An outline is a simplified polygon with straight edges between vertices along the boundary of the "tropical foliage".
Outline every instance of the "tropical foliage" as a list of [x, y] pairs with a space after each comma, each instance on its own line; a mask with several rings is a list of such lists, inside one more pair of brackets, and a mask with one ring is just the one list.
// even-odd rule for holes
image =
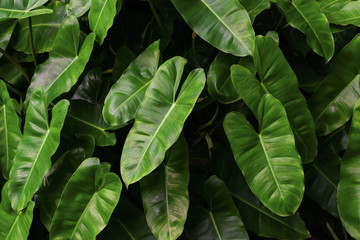
[[1, 190], [0, 217], [0, 239], [134, 239], [138, 240], [161, 239], [300, 239], [360, 239], [360, 34], [360, 0], [63, 0], [0, 0], [0, 184]]

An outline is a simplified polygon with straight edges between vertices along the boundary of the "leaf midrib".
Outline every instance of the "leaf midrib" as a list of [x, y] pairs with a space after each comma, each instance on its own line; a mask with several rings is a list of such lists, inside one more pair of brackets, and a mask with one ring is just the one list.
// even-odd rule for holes
[[9, 167], [9, 148], [8, 133], [7, 124], [7, 120], [6, 115], [7, 117], [6, 110], [6, 104], [4, 104], [3, 107], [4, 124], [5, 136], [6, 155], [6, 169], [5, 169], [6, 171], [10, 170]]
[[220, 233], [215, 220], [211, 210], [209, 211], [209, 215], [213, 224], [214, 228], [219, 239], [222, 240]]
[[97, 19], [96, 24], [95, 22], [94, 30], [92, 31], [96, 32], [97, 27], [99, 22], [100, 22], [101, 17], [106, 5], [107, 5], [108, 1], [109, 0], [105, 0], [105, 2], [102, 7]]

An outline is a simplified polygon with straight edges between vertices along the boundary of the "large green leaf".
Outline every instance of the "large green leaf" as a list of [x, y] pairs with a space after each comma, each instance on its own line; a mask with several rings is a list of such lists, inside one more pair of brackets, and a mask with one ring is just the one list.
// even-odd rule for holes
[[248, 105], [256, 116], [261, 97], [269, 93], [280, 101], [284, 106], [292, 129], [295, 137], [295, 142], [304, 163], [310, 162], [314, 160], [317, 153], [317, 139], [316, 139], [314, 122], [304, 97], [299, 90], [297, 78], [282, 53], [273, 40], [267, 37], [256, 37], [256, 47], [254, 58], [255, 66], [261, 81], [260, 83], [247, 68], [237, 65], [233, 66], [231, 70], [233, 84], [244, 101]]
[[179, 93], [178, 90], [186, 59], [179, 57], [174, 57], [161, 65], [154, 77], [136, 114], [135, 118], [135, 122], [125, 142], [121, 158], [121, 174], [126, 186], [139, 180], [154, 170], [163, 160], [166, 152], [177, 139], [179, 137], [185, 121], [192, 110], [205, 84], [205, 75], [202, 69], [193, 70], [188, 76], [183, 84]]
[[3, 176], [8, 180], [10, 170], [12, 166], [13, 160], [16, 153], [16, 149], [20, 141], [22, 134], [20, 130], [19, 123], [19, 119], [16, 113], [5, 84], [1, 79], [0, 81], [0, 152], [1, 168]]
[[71, 99], [74, 100], [83, 100], [87, 101], [91, 103], [97, 103], [101, 89], [103, 81], [102, 74], [102, 68], [98, 67], [91, 69], [85, 76], [82, 80], [79, 86], [78, 86]]
[[[0, 21], [0, 48], [4, 50], [7, 48], [9, 42], [16, 24], [16, 21], [12, 19], [10, 20], [8, 20]], [[0, 58], [2, 57], [2, 53], [0, 53]]]
[[290, 25], [304, 33], [307, 37], [307, 41], [310, 47], [319, 55], [324, 57], [327, 63], [331, 59], [334, 53], [334, 41], [333, 37], [331, 33], [329, 24], [324, 14], [320, 10], [318, 3], [314, 0], [274, 0], [280, 7], [284, 12], [287, 19]]
[[346, 25], [351, 24], [359, 27], [360, 25], [360, 18], [359, 14], [360, 10], [360, 1], [352, 1], [348, 0], [346, 1], [340, 1], [337, 5], [332, 8], [332, 11], [329, 11], [329, 9], [325, 9], [327, 10], [327, 14], [326, 15], [330, 23], [332, 23], [342, 25]]
[[283, 216], [294, 214], [301, 203], [304, 191], [304, 175], [299, 154], [296, 149], [295, 144], [294, 137], [289, 124], [285, 110], [281, 103], [275, 98], [267, 93], [262, 99], [259, 105], [256, 115], [259, 122], [259, 132], [258, 134], [242, 114], [235, 112], [230, 113], [225, 117], [224, 124], [224, 128], [232, 149], [236, 162], [243, 173], [250, 188], [266, 207], [278, 215]]
[[[59, 1], [55, 1], [51, 7], [54, 13], [50, 14], [32, 17], [32, 30], [34, 46], [35, 53], [40, 53], [49, 52], [52, 48], [54, 41], [56, 35], [66, 15], [65, 9], [66, 5]], [[18, 20], [18, 24], [15, 30], [12, 43], [12, 47], [18, 51], [26, 53], [31, 55], [31, 49], [29, 39], [29, 24], [28, 19]]]
[[109, 173], [110, 168], [110, 164], [106, 163], [101, 164], [98, 158], [89, 158], [82, 163], [71, 177], [66, 185], [53, 218], [50, 230], [50, 239], [95, 239], [96, 235], [105, 227], [109, 220], [111, 215], [119, 200], [122, 187], [121, 181], [117, 175], [113, 173]]
[[51, 164], [50, 158], [55, 152], [59, 144], [61, 131], [69, 104], [68, 100], [62, 100], [56, 104], [52, 110], [52, 117], [50, 125], [48, 122], [48, 117], [47, 106], [43, 89], [41, 86], [33, 91], [28, 109], [27, 108], [24, 130], [24, 134], [19, 143], [10, 173], [9, 184], [9, 195], [13, 209], [17, 211], [24, 209], [35, 193], [39, 189], [42, 184], [43, 177], [50, 168]]
[[141, 185], [141, 192], [147, 223], [157, 239], [162, 239], [166, 240], [177, 239], [182, 233], [187, 215], [189, 204], [189, 200], [188, 185], [190, 177], [189, 170], [189, 156], [187, 144], [185, 139], [182, 135], [168, 151], [166, 154], [165, 164], [160, 165], [157, 169], [140, 181]]
[[116, 138], [115, 133], [111, 133], [105, 130], [111, 129], [111, 126], [105, 122], [103, 118], [102, 113], [103, 106], [98, 104], [94, 104], [83, 100], [71, 100], [71, 103], [68, 116], [69, 119], [73, 119], [75, 121], [75, 125], [74, 134], [78, 136], [85, 135], [87, 134], [93, 136], [97, 145], [102, 146], [112, 146], [116, 144]]
[[229, 0], [224, 2], [223, 0], [171, 0], [173, 4], [189, 25], [199, 36], [222, 51], [228, 53], [238, 56], [243, 56], [252, 55], [254, 50], [254, 33], [249, 16], [245, 9], [240, 4], [237, 0]]
[[122, 240], [154, 240], [156, 239], [152, 233], [147, 225], [145, 217], [143, 212], [137, 207], [122, 195], [118, 206], [115, 210], [106, 228], [99, 234], [98, 239], [101, 240], [113, 240], [115, 236]]
[[229, 55], [220, 52], [214, 60], [210, 66], [209, 71], [207, 75], [207, 88], [210, 95], [214, 98], [218, 100], [222, 103], [227, 104], [234, 102], [240, 99], [239, 95], [235, 89], [231, 80], [230, 69], [231, 65], [235, 64], [239, 62], [239, 58]]
[[229, 191], [221, 180], [215, 176], [211, 176], [204, 184], [204, 195], [208, 208], [204, 208], [199, 206], [190, 207], [189, 218], [186, 227], [186, 233], [190, 240], [194, 240], [219, 239], [219, 240], [226, 239], [248, 239], [248, 236], [238, 211], [232, 199]]
[[74, 15], [74, 16], [79, 18], [89, 10], [92, 2], [91, 0], [70, 0], [68, 5], [67, 6], [67, 11], [68, 15]]
[[14, 18], [18, 18], [20, 19], [38, 15], [47, 14], [51, 14], [52, 10], [51, 9], [43, 8], [38, 8], [45, 4], [48, 0], [21, 0], [17, 1], [11, 0], [1, 0], [0, 3], [0, 20]]
[[160, 53], [159, 46], [160, 42], [158, 40], [152, 44], [131, 63], [121, 76], [119, 80], [112, 86], [105, 100], [103, 112], [104, 119], [113, 126], [120, 127], [130, 120], [134, 119], [137, 110], [144, 97], [146, 90], [150, 84], [158, 68]]
[[73, 16], [68, 17], [62, 24], [55, 39], [53, 47], [49, 55], [49, 59], [44, 63], [38, 66], [33, 77], [26, 96], [29, 97], [32, 91], [38, 86], [42, 85], [44, 87], [47, 104], [49, 103], [62, 94], [69, 91], [76, 82], [83, 71], [90, 57], [92, 51], [95, 38], [94, 32], [89, 34], [82, 45], [80, 51], [78, 51], [79, 45], [79, 38], [80, 32], [78, 20]]
[[32, 221], [33, 217], [33, 211], [35, 204], [33, 201], [30, 201], [26, 208], [20, 212], [16, 212], [12, 209], [8, 195], [8, 182], [3, 186], [1, 194], [0, 213], [0, 239], [8, 240], [17, 239], [27, 239]]
[[271, 8], [270, 7], [270, 0], [239, 0], [239, 1], [241, 4], [247, 11], [250, 17], [252, 22], [254, 21], [255, 17], [263, 11], [263, 10]]
[[352, 1], [353, 0], [318, 0], [318, 3], [321, 10], [327, 17], [328, 15], [338, 11], [342, 8], [348, 3]]
[[354, 109], [354, 113], [350, 130], [349, 138], [348, 147], [342, 160], [340, 172], [340, 181], [338, 187], [338, 193], [337, 197], [338, 203], [338, 207], [340, 218], [345, 228], [350, 234], [350, 235], [356, 239], [360, 239], [360, 200], [359, 196], [360, 192], [360, 172], [358, 171], [360, 163], [360, 154], [359, 150], [360, 138], [360, 102], [359, 100]]
[[117, 0], [91, 0], [91, 5], [90, 10], [88, 16], [90, 29], [94, 32], [96, 33], [96, 38], [97, 42], [101, 45], [103, 42], [107, 34], [108, 29], [113, 25], [113, 21], [116, 13], [116, 6]]
[[359, 85], [360, 75], [360, 57], [357, 53], [360, 49], [360, 35], [357, 35], [349, 44], [342, 49], [334, 59], [328, 75], [316, 90], [309, 100], [308, 104], [315, 121], [316, 130], [318, 135], [326, 135], [345, 124], [351, 117], [353, 112], [353, 108], [360, 96], [360, 89]]

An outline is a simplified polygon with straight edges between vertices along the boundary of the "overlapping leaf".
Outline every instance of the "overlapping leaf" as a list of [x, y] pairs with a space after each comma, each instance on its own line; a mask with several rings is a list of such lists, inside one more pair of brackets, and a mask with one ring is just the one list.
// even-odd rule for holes
[[53, 10], [45, 8], [40, 8], [41, 6], [45, 4], [48, 0], [21, 0], [17, 1], [11, 0], [2, 0], [0, 3], [0, 20], [8, 19], [12, 18], [16, 18], [20, 19], [38, 15], [47, 14], [51, 14]]
[[262, 99], [259, 105], [256, 115], [259, 122], [259, 132], [258, 134], [242, 114], [234, 112], [230, 113], [225, 117], [224, 124], [224, 128], [232, 149], [236, 162], [243, 173], [250, 188], [266, 207], [278, 215], [283, 216], [294, 214], [301, 203], [304, 191], [304, 176], [300, 157], [295, 147], [294, 137], [289, 124], [285, 110], [281, 103], [275, 98], [267, 93]]
[[62, 24], [55, 39], [53, 47], [48, 60], [37, 68], [33, 77], [31, 84], [28, 89], [27, 95], [28, 99], [33, 90], [38, 86], [43, 85], [47, 103], [49, 103], [61, 94], [69, 91], [76, 82], [83, 71], [90, 57], [92, 51], [95, 38], [94, 33], [90, 33], [84, 41], [80, 50], [78, 52], [79, 44], [79, 38], [80, 32], [78, 20], [73, 16], [69, 16]]
[[121, 181], [117, 175], [113, 173], [109, 173], [110, 167], [109, 163], [100, 163], [99, 159], [95, 158], [89, 158], [82, 163], [71, 177], [66, 185], [54, 215], [50, 230], [50, 239], [95, 239], [96, 235], [105, 227], [108, 222], [113, 211], [119, 200], [122, 187]]
[[137, 110], [144, 97], [146, 90], [154, 77], [158, 67], [160, 55], [159, 45], [159, 41], [157, 41], [152, 44], [134, 60], [121, 76], [119, 80], [112, 86], [105, 100], [103, 112], [104, 119], [113, 126], [120, 127], [130, 120], [134, 119]]
[[67, 10], [68, 15], [72, 15], [79, 18], [80, 17], [83, 15], [90, 9], [92, 1], [90, 0], [70, 0], [68, 4], [67, 5]]
[[147, 223], [157, 239], [162, 239], [166, 240], [177, 239], [182, 233], [186, 218], [189, 205], [189, 200], [188, 185], [190, 176], [189, 173], [188, 147], [185, 139], [182, 135], [167, 152], [166, 163], [160, 166], [154, 171], [140, 181], [141, 185], [141, 192]]
[[346, 25], [351, 24], [360, 27], [360, 15], [359, 17], [360, 9], [360, 1], [342, 0], [337, 1], [328, 3], [328, 1], [321, 1], [321, 5], [320, 3], [318, 4], [322, 7], [321, 9], [325, 14], [331, 24], [332, 23], [342, 25]]
[[[4, 50], [7, 48], [9, 42], [16, 24], [16, 21], [12, 19], [10, 20], [6, 20], [0, 21], [0, 48]], [[2, 57], [2, 53], [0, 53], [0, 58]]]
[[0, 82], [0, 154], [1, 168], [3, 176], [8, 180], [10, 170], [12, 166], [13, 160], [16, 153], [16, 149], [20, 141], [22, 134], [20, 130], [18, 117], [16, 113], [5, 84], [1, 79]]
[[221, 0], [171, 0], [174, 5], [190, 27], [202, 38], [217, 48], [224, 52], [239, 56], [243, 56], [252, 55], [254, 50], [254, 33], [249, 16], [245, 9], [240, 4], [237, 0], [230, 0], [225, 2]]
[[43, 178], [48, 170], [50, 169], [51, 163], [50, 159], [58, 147], [60, 138], [60, 134], [69, 104], [68, 100], [62, 100], [56, 104], [52, 110], [52, 118], [50, 124], [48, 122], [47, 106], [43, 89], [42, 87], [38, 87], [33, 91], [26, 114], [24, 130], [24, 134], [18, 146], [12, 167], [10, 172], [9, 183], [9, 195], [12, 206], [14, 210], [19, 211], [25, 208], [35, 193], [41, 186]]
[[287, 62], [281, 51], [273, 40], [267, 37], [257, 37], [256, 42], [257, 47], [254, 56], [255, 66], [261, 81], [260, 83], [248, 69], [238, 65], [232, 67], [232, 78], [233, 84], [244, 101], [256, 115], [261, 97], [269, 93], [280, 101], [285, 108], [290, 124], [295, 136], [295, 142], [304, 163], [310, 162], [314, 160], [317, 153], [317, 142], [314, 124], [311, 114], [307, 106], [305, 98], [300, 92], [296, 76]]
[[247, 11], [250, 17], [252, 22], [253, 22], [256, 16], [260, 14], [263, 10], [270, 8], [270, 0], [239, 0], [239, 1], [241, 4]]
[[135, 116], [135, 122], [125, 142], [121, 158], [121, 174], [126, 186], [139, 180], [154, 170], [163, 160], [166, 152], [178, 138], [183, 127], [185, 121], [192, 110], [196, 101], [205, 85], [205, 75], [202, 69], [193, 70], [188, 76], [183, 84], [179, 93], [177, 94], [183, 71], [186, 60], [180, 57], [175, 57], [165, 62], [160, 68], [155, 75]]
[[360, 75], [360, 57], [357, 53], [360, 49], [360, 35], [357, 35], [350, 43], [341, 50], [334, 60], [328, 75], [322, 82], [308, 101], [308, 104], [314, 118], [316, 129], [318, 135], [326, 135], [345, 124], [351, 117], [353, 112], [353, 108], [360, 96], [360, 89], [359, 85]]

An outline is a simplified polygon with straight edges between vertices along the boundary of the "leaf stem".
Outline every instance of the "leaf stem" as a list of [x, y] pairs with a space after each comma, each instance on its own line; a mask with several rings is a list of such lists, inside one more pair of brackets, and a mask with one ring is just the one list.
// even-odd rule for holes
[[17, 63], [15, 59], [4, 50], [1, 47], [0, 49], [0, 53], [1, 53], [11, 62], [21, 71], [26, 80], [30, 85], [31, 81], [29, 77], [25, 71], [21, 66], [19, 63]]
[[335, 240], [340, 240], [331, 226], [328, 222], [326, 222], [326, 226], [328, 230], [334, 239]]
[[31, 17], [28, 18], [29, 28], [29, 38], [31, 51], [35, 67], [37, 67], [38, 66], [35, 54], [34, 46], [33, 41], [32, 25]]
[[163, 31], [165, 35], [169, 38], [171, 43], [174, 44], [174, 40], [170, 37], [167, 31], [162, 23], [162, 22], [158, 14], [157, 13], [155, 8], [152, 2], [152, 0], [148, 0], [149, 5], [155, 19], [157, 23], [161, 30], [162, 31]]
[[15, 94], [22, 98], [25, 98], [25, 94], [24, 94], [13, 86], [13, 85], [8, 82], [4, 79], [2, 79], [9, 90]]

